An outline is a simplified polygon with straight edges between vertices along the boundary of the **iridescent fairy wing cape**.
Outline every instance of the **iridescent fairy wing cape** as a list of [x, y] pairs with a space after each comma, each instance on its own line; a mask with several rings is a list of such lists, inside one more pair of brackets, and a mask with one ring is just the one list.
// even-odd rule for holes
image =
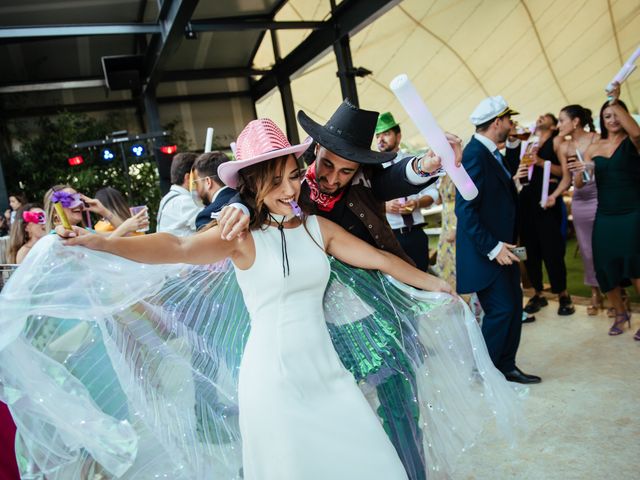
[[[146, 265], [79, 247], [64, 247], [55, 235], [40, 240], [0, 294], [0, 399], [8, 404], [18, 428], [17, 444], [18, 460], [23, 478], [60, 479], [111, 478], [242, 479], [242, 456], [238, 422], [237, 383], [243, 348], [251, 327], [233, 269], [228, 262], [212, 266]], [[324, 303], [327, 324], [340, 359], [355, 377], [374, 409], [378, 406], [375, 387], [396, 376], [401, 416], [411, 416], [421, 427], [429, 479], [453, 471], [455, 458], [473, 443], [487, 421], [494, 418], [509, 442], [522, 424], [518, 393], [492, 366], [478, 326], [463, 302], [448, 295], [418, 291], [375, 272], [358, 270], [332, 260], [332, 273]], [[383, 422], [386, 429], [394, 428], [393, 419]]]

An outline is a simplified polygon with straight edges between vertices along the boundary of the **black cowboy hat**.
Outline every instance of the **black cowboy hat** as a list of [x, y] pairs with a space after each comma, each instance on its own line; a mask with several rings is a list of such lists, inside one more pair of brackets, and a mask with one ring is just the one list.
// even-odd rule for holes
[[317, 123], [302, 111], [298, 112], [297, 118], [301, 126], [312, 138], [316, 142], [328, 150], [345, 159], [363, 164], [379, 164], [393, 160], [397, 154], [393, 152], [375, 152], [370, 149], [378, 117], [378, 112], [363, 110], [351, 104], [348, 100], [344, 100], [324, 126]]

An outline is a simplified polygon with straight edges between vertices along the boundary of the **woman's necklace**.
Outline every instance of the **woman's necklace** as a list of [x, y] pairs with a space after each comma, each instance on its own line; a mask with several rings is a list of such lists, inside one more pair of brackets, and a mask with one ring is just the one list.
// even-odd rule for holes
[[284, 222], [294, 218], [294, 216], [280, 215], [269, 213], [270, 220], [276, 223], [278, 229], [280, 233], [281, 239], [282, 264], [283, 266], [283, 275], [284, 277], [288, 276], [290, 272], [285, 233]]

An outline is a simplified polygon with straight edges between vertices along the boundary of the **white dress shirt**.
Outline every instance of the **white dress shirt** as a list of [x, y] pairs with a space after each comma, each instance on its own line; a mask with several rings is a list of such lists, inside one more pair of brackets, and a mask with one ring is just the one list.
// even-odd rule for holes
[[[435, 182], [418, 193], [407, 197], [406, 200], [413, 200], [417, 201], [424, 196], [431, 196], [435, 202], [439, 197], [438, 191]], [[407, 163], [407, 177], [410, 183], [417, 185], [427, 182], [432, 177], [422, 177], [415, 173], [412, 166], [412, 162]], [[386, 215], [387, 220], [393, 230], [406, 227], [402, 215], [387, 212]], [[424, 219], [420, 208], [416, 208], [411, 213], [414, 225], [418, 225], [424, 223]], [[397, 156], [392, 160], [382, 165], [386, 168], [409, 156], [406, 152], [398, 151]]]
[[169, 191], [161, 200], [158, 212], [157, 232], [161, 232], [170, 233], [177, 236], [186, 236], [196, 233], [195, 219], [202, 207], [197, 205], [193, 199], [191, 193], [186, 189], [178, 185], [172, 185]]

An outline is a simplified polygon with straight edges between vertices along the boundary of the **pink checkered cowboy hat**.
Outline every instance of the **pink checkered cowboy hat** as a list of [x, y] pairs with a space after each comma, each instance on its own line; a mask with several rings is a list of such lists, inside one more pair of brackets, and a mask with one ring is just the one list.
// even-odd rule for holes
[[236, 142], [235, 161], [224, 162], [218, 168], [218, 174], [221, 180], [229, 187], [236, 188], [239, 182], [239, 170], [264, 161], [286, 155], [293, 154], [298, 157], [308, 148], [312, 140], [308, 139], [304, 143], [292, 146], [278, 126], [270, 119], [264, 118], [251, 121], [240, 134]]

